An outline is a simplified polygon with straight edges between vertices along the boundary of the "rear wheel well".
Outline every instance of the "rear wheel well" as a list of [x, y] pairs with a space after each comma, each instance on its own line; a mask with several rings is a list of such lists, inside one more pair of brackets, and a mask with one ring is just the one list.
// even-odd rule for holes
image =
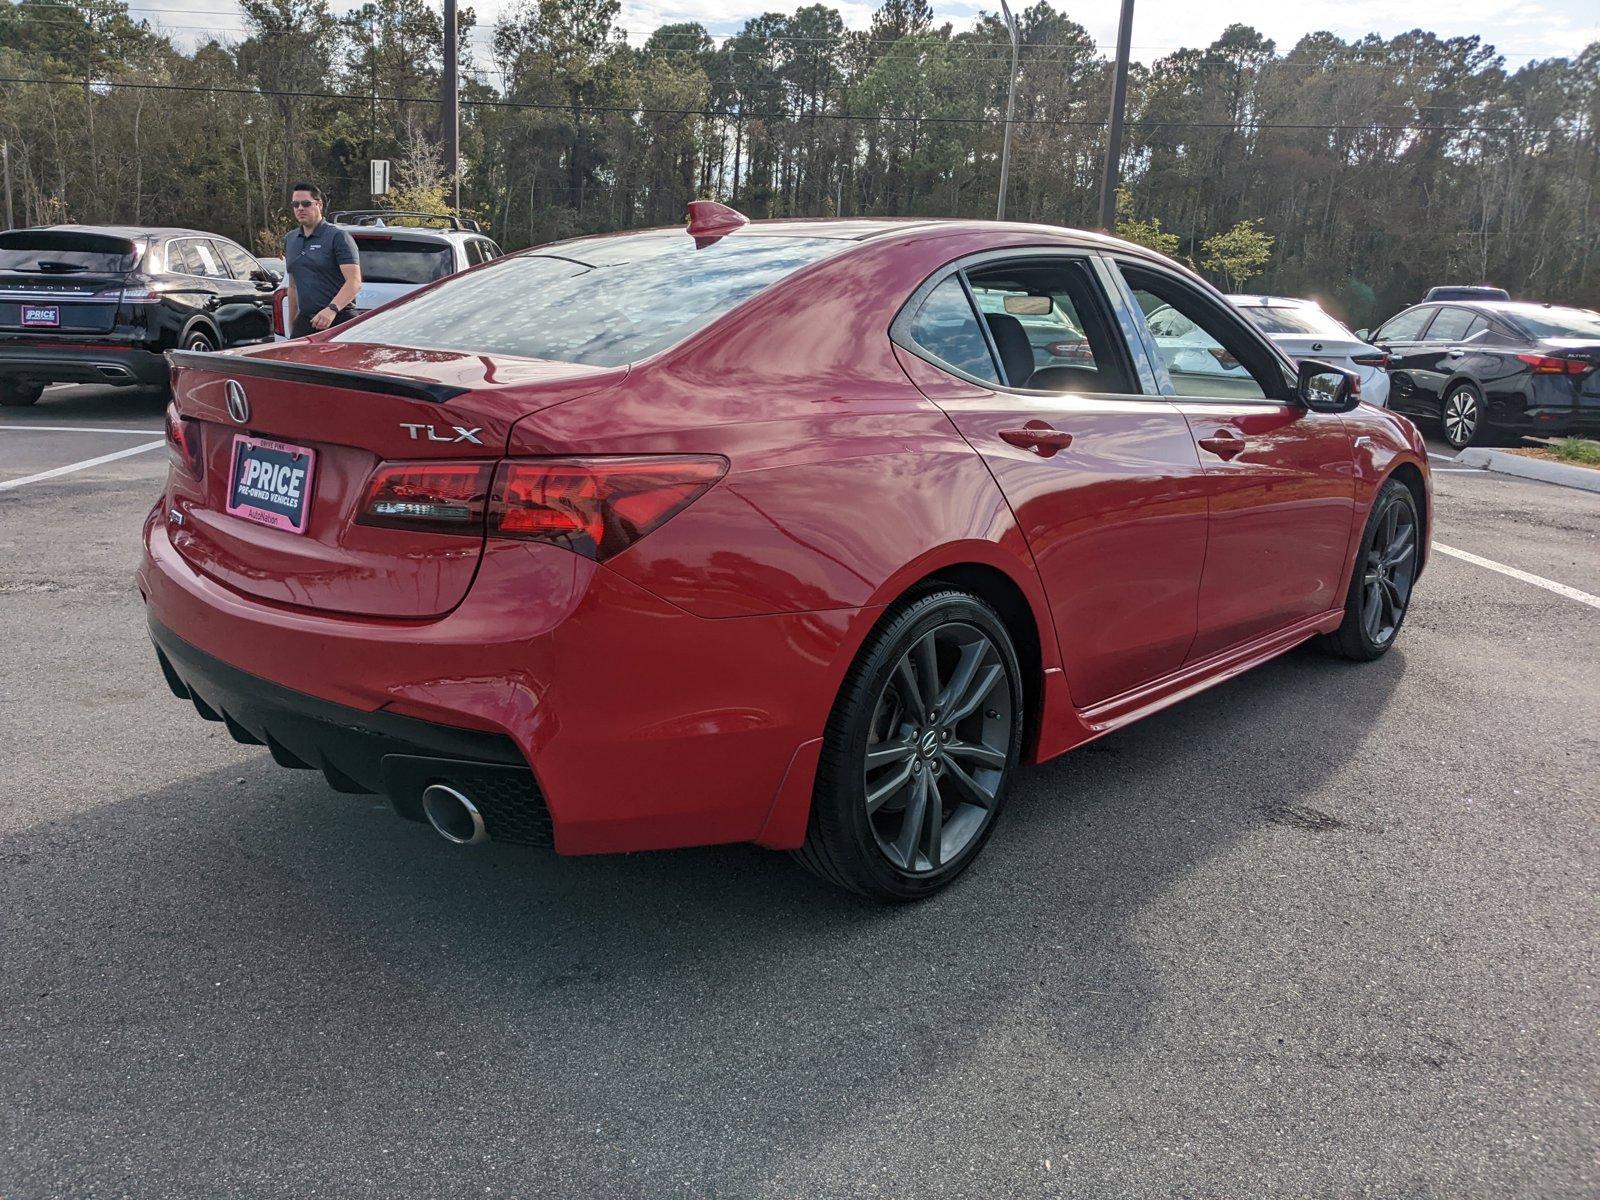
[[1022, 684], [1025, 709], [1024, 742], [1025, 752], [1031, 752], [1036, 736], [1041, 707], [1043, 674], [1040, 632], [1032, 608], [1020, 587], [1001, 570], [981, 563], [963, 563], [940, 568], [909, 589], [909, 596], [942, 586], [953, 587], [982, 599], [994, 609], [1011, 636], [1023, 674]]
[[1399, 480], [1412, 492], [1419, 513], [1423, 520], [1423, 529], [1428, 528], [1427, 493], [1422, 474], [1419, 468], [1410, 463], [1401, 463], [1392, 473], [1390, 477]]

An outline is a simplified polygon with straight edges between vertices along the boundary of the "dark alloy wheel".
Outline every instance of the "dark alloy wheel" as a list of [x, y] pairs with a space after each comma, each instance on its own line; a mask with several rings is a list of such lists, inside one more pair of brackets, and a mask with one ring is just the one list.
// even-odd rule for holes
[[186, 340], [185, 349], [189, 351], [206, 353], [213, 352], [216, 348], [210, 337], [202, 331], [196, 330], [189, 334]]
[[1023, 708], [1018, 664], [1008, 631], [992, 609], [974, 596], [945, 591], [921, 597], [891, 615], [869, 641], [851, 672], [829, 725], [806, 846], [798, 855], [803, 863], [826, 878], [873, 897], [889, 900], [916, 899], [944, 887], [971, 862], [990, 834], [1020, 752]]
[[1476, 389], [1463, 383], [1450, 391], [1443, 401], [1441, 423], [1445, 439], [1452, 448], [1460, 450], [1485, 440], [1484, 404]]
[[1362, 661], [1374, 659], [1386, 652], [1396, 639], [1407, 612], [1419, 564], [1421, 524], [1415, 498], [1406, 485], [1391, 478], [1381, 490], [1370, 514], [1347, 598], [1345, 618], [1338, 631], [1324, 639], [1324, 645], [1341, 656]]

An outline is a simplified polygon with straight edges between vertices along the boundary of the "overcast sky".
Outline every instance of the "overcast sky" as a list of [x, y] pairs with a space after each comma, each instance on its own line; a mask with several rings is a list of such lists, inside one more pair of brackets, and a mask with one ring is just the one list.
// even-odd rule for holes
[[[1182, 46], [1204, 46], [1232, 22], [1248, 23], [1276, 41], [1283, 52], [1307, 31], [1328, 30], [1347, 38], [1375, 31], [1388, 36], [1418, 27], [1446, 36], [1477, 34], [1498, 48], [1512, 69], [1533, 58], [1569, 56], [1600, 37], [1600, 3], [1595, 0], [1550, 0], [1508, 4], [1503, 0], [1412, 0], [1403, 6], [1388, 0], [1233, 0], [1227, 6], [1198, 5], [1192, 0], [1136, 0], [1132, 55], [1146, 62]], [[634, 44], [641, 43], [651, 30], [666, 22], [698, 20], [718, 37], [734, 33], [745, 19], [765, 11], [793, 11], [800, 2], [746, 3], [742, 0], [624, 0], [622, 22]], [[236, 11], [227, 0], [129, 0], [135, 15], [165, 26], [182, 42], [196, 41], [204, 34], [242, 28], [242, 21], [221, 14]], [[1120, 0], [1081, 4], [1058, 0], [1057, 7], [1079, 21], [1108, 53], [1114, 45]], [[935, 19], [966, 28], [981, 11], [998, 11], [998, 3], [934, 2]], [[867, 25], [875, 4], [849, 0], [833, 4], [852, 28]], [[481, 25], [488, 26], [498, 12], [515, 5], [518, 0], [475, 0]], [[357, 6], [349, 0], [332, 0], [336, 12]]]

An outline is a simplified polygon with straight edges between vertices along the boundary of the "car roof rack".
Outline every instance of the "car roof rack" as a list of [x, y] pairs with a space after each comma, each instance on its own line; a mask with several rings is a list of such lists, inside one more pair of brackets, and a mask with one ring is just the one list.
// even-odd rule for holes
[[455, 215], [392, 209], [359, 209], [338, 211], [332, 214], [331, 220], [337, 224], [350, 224], [360, 226], [383, 226], [388, 219], [400, 217], [421, 218], [447, 223], [450, 230], [481, 232], [481, 227], [475, 219]]

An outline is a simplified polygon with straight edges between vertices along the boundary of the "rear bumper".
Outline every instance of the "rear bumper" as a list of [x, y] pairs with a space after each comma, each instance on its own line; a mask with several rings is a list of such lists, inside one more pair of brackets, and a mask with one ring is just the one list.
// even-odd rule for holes
[[[613, 852], [744, 841], [788, 849], [802, 840], [815, 759], [802, 751], [820, 736], [851, 652], [877, 613], [869, 609], [711, 620], [691, 615], [610, 570], [557, 547], [521, 542], [490, 543], [468, 597], [447, 616], [423, 622], [317, 613], [251, 599], [197, 572], [172, 547], [163, 502], [148, 516], [139, 581], [156, 643], [178, 685], [239, 734], [323, 771], [334, 785], [388, 793], [406, 815], [417, 815], [418, 774], [396, 780], [397, 758], [446, 760], [523, 772], [523, 804], [542, 799], [556, 850], [565, 853]], [[496, 837], [494, 814], [484, 809], [491, 838]]]
[[280, 767], [320, 771], [334, 791], [388, 794], [401, 816], [423, 821], [421, 793], [432, 782], [450, 783], [471, 797], [482, 812], [489, 836], [497, 840], [539, 845], [553, 844], [549, 814], [531, 772], [511, 739], [492, 733], [463, 729], [384, 712], [367, 713], [286, 688], [237, 669], [187, 643], [152, 618], [149, 629], [163, 675], [175, 696], [191, 701], [202, 719], [222, 722], [237, 742], [265, 746]]
[[1570, 407], [1533, 408], [1526, 411], [1515, 425], [1517, 431], [1530, 436], [1560, 436], [1575, 435], [1593, 437], [1600, 436], [1600, 405], [1592, 406], [1586, 405], [1580, 408]]
[[0, 344], [0, 378], [29, 380], [45, 383], [97, 383], [118, 386], [160, 386], [168, 382], [169, 372], [163, 355], [126, 344], [109, 342], [102, 347], [86, 345], [58, 346], [46, 343]]

